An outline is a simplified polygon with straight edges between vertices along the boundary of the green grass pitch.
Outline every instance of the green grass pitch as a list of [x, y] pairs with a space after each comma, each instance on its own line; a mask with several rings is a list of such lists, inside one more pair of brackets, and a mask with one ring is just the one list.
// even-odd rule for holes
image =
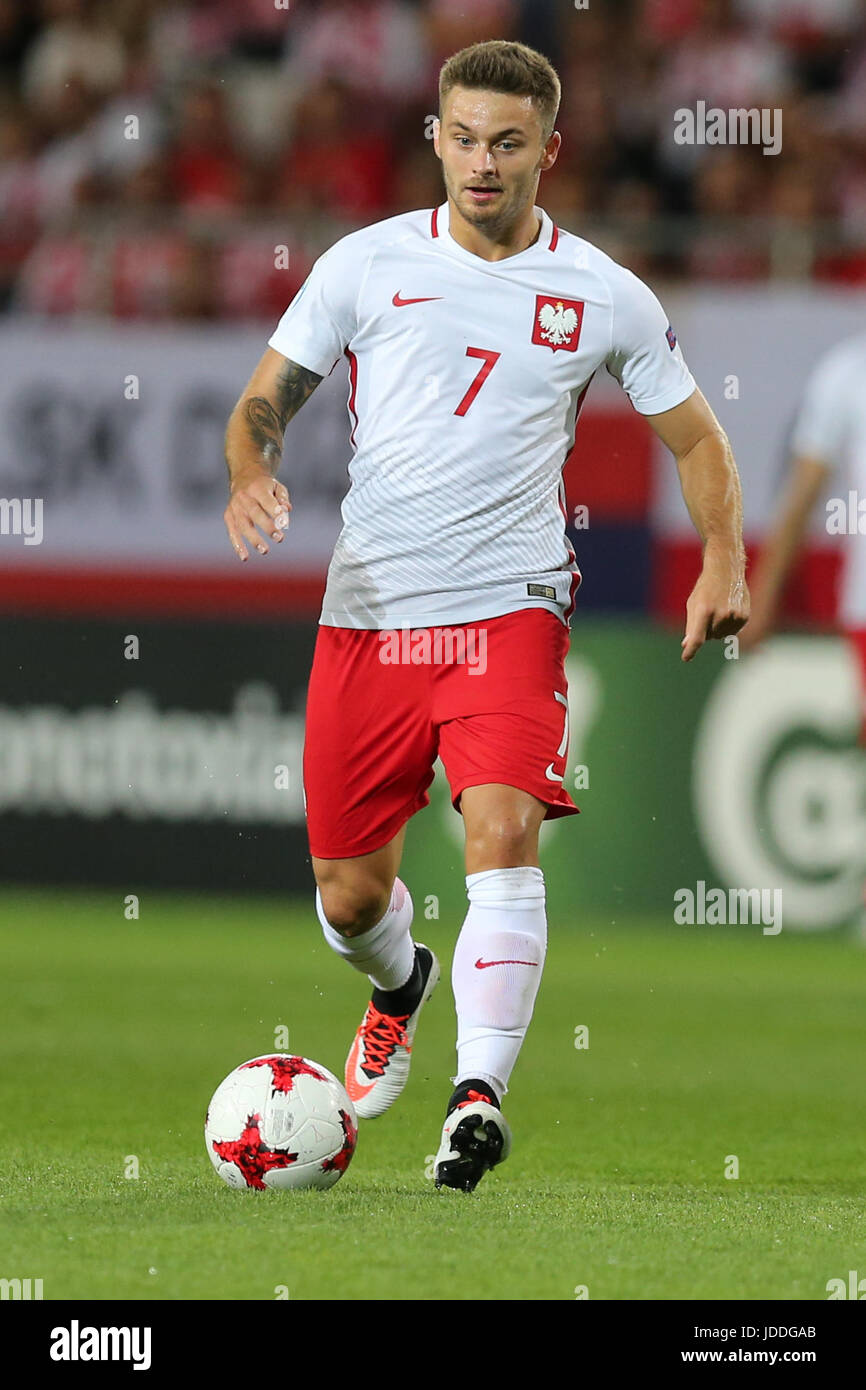
[[[272, 1299], [284, 1288], [291, 1299], [573, 1300], [582, 1285], [591, 1299], [825, 1299], [828, 1279], [866, 1273], [864, 1044], [866, 952], [856, 942], [761, 934], [760, 928], [676, 927], [657, 921], [552, 921], [547, 966], [534, 1020], [504, 1105], [516, 1139], [512, 1157], [471, 1195], [435, 1191], [428, 1175], [453, 1071], [453, 1007], [447, 975], [457, 922], [425, 922], [419, 934], [441, 953], [444, 979], [421, 1021], [408, 1090], [387, 1116], [362, 1123], [357, 1152], [345, 1177], [329, 1192], [255, 1194], [222, 1186], [205, 1156], [202, 1125], [210, 1093], [233, 1065], [273, 1048], [275, 1027], [288, 1026], [290, 1047], [340, 1072], [366, 1000], [365, 982], [327, 952], [310, 902], [144, 895], [139, 921], [124, 920], [122, 895], [5, 893], [0, 897], [3, 1029], [0, 1277], [43, 1278], [45, 1299]], [[575, 1048], [575, 1028], [587, 1027], [589, 1047]], [[138, 1179], [124, 1174], [138, 1160]]]

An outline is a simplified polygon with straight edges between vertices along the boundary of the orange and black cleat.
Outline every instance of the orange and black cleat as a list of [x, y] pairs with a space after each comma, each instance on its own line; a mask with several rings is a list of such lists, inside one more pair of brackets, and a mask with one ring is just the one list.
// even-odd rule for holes
[[416, 942], [416, 957], [421, 977], [420, 992], [417, 1003], [406, 1012], [390, 1013], [377, 1006], [375, 995], [368, 1006], [349, 1053], [345, 1070], [345, 1085], [359, 1118], [374, 1118], [385, 1112], [400, 1095], [408, 1079], [413, 1042], [421, 1009], [431, 996], [440, 978], [440, 967], [434, 953], [424, 945]]

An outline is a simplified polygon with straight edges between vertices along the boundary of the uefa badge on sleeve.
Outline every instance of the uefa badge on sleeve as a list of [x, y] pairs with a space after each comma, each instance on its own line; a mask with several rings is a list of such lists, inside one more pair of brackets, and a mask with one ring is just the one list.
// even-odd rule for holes
[[582, 325], [584, 302], [544, 295], [537, 295], [533, 331], [531, 341], [535, 344], [548, 347], [553, 351], [561, 349], [573, 352], [577, 350]]

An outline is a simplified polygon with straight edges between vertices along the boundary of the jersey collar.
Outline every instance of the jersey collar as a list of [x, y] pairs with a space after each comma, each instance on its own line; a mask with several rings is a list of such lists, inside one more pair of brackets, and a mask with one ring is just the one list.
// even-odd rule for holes
[[464, 262], [478, 266], [496, 268], [523, 262], [525, 258], [534, 256], [540, 253], [554, 250], [558, 239], [558, 230], [545, 210], [536, 205], [533, 210], [540, 215], [542, 223], [539, 235], [535, 242], [523, 251], [499, 261], [491, 262], [465, 249], [450, 234], [450, 206], [447, 199], [431, 213], [430, 235], [442, 249]]

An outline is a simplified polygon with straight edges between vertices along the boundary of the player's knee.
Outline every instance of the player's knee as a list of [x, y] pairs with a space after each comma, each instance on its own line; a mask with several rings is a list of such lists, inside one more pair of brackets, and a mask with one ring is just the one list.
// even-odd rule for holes
[[371, 881], [366, 880], [355, 883], [336, 883], [321, 885], [319, 890], [325, 915], [332, 928], [347, 937], [360, 935], [381, 920], [387, 910], [390, 899], [390, 889]]
[[524, 823], [521, 818], [510, 818], [503, 820], [490, 820], [467, 829], [467, 847], [471, 847], [475, 858], [489, 860], [489, 868], [518, 866], [531, 861], [537, 849], [537, 830], [534, 825]]

